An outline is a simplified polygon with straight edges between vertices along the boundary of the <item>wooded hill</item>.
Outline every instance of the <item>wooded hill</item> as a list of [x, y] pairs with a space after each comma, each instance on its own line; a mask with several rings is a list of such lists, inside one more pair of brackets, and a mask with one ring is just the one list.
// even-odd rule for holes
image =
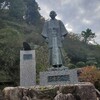
[[[37, 73], [38, 75], [39, 71], [46, 70], [49, 65], [48, 60], [48, 50], [47, 45], [44, 41], [40, 34], [41, 34], [43, 24], [44, 24], [45, 19], [40, 15], [39, 11], [40, 9], [37, 2], [34, 0], [0, 0], [0, 70], [0, 81], [3, 82], [13, 81], [15, 86], [19, 84], [19, 66], [20, 50], [24, 48], [23, 47], [22, 45], [24, 41], [28, 42], [30, 44], [31, 48], [36, 50], [37, 68]], [[84, 66], [88, 64], [96, 64], [97, 67], [100, 67], [100, 45], [96, 44], [97, 45], [89, 44], [83, 39], [83, 41], [80, 36], [76, 34], [69, 33], [65, 39], [64, 42], [64, 57], [65, 55], [66, 64], [65, 65], [70, 67], [71, 68]]]

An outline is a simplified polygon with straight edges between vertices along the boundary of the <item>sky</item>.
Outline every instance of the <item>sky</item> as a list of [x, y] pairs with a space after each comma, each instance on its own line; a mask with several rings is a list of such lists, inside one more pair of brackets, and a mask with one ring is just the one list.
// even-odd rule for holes
[[69, 32], [78, 33], [76, 34], [81, 34], [81, 32], [87, 30], [85, 29], [89, 28], [93, 31], [92, 32], [96, 34], [96, 36], [95, 41], [100, 44], [100, 0], [36, 0], [36, 1], [38, 4], [41, 10], [40, 11], [41, 15], [46, 19], [49, 19], [49, 12], [52, 10], [56, 11], [57, 15], [57, 19], [59, 19], [63, 22], [66, 27], [66, 28]]

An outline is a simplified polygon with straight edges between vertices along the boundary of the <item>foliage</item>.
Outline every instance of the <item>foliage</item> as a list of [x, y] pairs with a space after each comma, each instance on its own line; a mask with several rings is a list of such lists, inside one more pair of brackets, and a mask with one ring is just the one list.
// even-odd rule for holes
[[86, 66], [85, 65], [85, 63], [81, 61], [79, 62], [77, 62], [76, 65], [78, 68]]
[[22, 21], [23, 20], [23, 16], [25, 15], [26, 8], [25, 4], [23, 0], [2, 0], [1, 5], [1, 7], [0, 12], [1, 12], [0, 16], [2, 19], [9, 20], [18, 21]]
[[80, 76], [81, 81], [83, 81], [92, 82], [99, 91], [100, 89], [100, 70], [93, 66], [89, 66], [91, 67], [87, 67], [83, 68], [81, 72], [82, 72]]
[[[94, 85], [95, 83], [96, 82], [99, 80], [100, 80], [100, 70], [98, 69], [94, 66], [88, 66], [90, 67], [85, 67], [81, 69], [81, 73], [79, 77], [80, 81], [89, 82], [93, 83]], [[98, 83], [99, 86], [99, 90], [100, 88], [100, 81], [99, 84]]]
[[0, 29], [3, 29], [6, 25], [2, 19], [0, 19]]
[[68, 34], [64, 41], [64, 48], [68, 55], [69, 58], [70, 56], [71, 62], [72, 63], [76, 64], [77, 62], [81, 61], [85, 62], [86, 60], [87, 55], [88, 51], [86, 48], [86, 45], [82, 42], [80, 40], [76, 34], [76, 37], [74, 33], [74, 35], [72, 34]]
[[43, 46], [40, 46], [36, 48], [36, 55], [37, 65], [36, 63], [37, 68], [37, 72], [39, 75], [39, 72], [47, 69], [48, 67], [49, 69], [49, 64], [48, 60], [49, 62], [48, 53], [48, 49], [47, 45]]
[[37, 24], [40, 20], [41, 16], [39, 12], [38, 13], [39, 9], [37, 2], [34, 0], [24, 0], [26, 4], [27, 8], [27, 9], [26, 13], [25, 18], [28, 24]]
[[89, 55], [92, 55], [93, 58], [94, 56], [95, 60], [96, 61], [92, 61], [97, 63], [97, 65], [95, 66], [100, 67], [99, 64], [100, 66], [100, 54], [99, 56], [100, 50], [100, 45], [99, 44], [97, 45], [87, 44], [82, 41], [81, 42], [81, 38], [80, 35], [74, 34], [74, 36], [71, 32], [70, 34], [68, 34], [63, 43], [64, 45], [65, 53], [66, 51], [69, 58], [70, 58], [71, 62], [72, 63], [76, 65], [76, 63], [82, 61], [83, 62], [87, 62], [88, 61], [87, 58], [90, 57]]
[[68, 63], [68, 68], [71, 69], [77, 68], [76, 67], [76, 65], [70, 63], [69, 65]]
[[86, 65], [90, 66], [97, 65], [97, 62], [93, 61], [88, 61], [87, 60]]
[[23, 16], [25, 15], [26, 10], [26, 6], [23, 0], [10, 0], [9, 12], [10, 18], [13, 18], [20, 21], [23, 20]]
[[21, 37], [20, 39], [21, 34], [18, 34], [20, 33], [16, 30], [11, 28], [3, 28], [5, 29], [1, 29], [0, 32], [0, 49], [1, 47], [0, 52], [0, 66], [2, 71], [3, 69], [6, 73], [6, 74], [10, 76], [12, 80], [16, 80], [15, 83], [15, 85], [18, 81], [19, 77], [18, 73], [19, 71], [19, 53], [21, 45]]
[[95, 33], [92, 33], [92, 30], [88, 28], [87, 27], [86, 31], [82, 31], [81, 34], [84, 39], [84, 42], [87, 43], [93, 38], [95, 37]]
[[37, 26], [37, 24], [40, 28], [39, 31], [41, 28], [44, 21], [44, 17], [43, 19], [39, 12], [40, 8], [38, 6], [37, 2], [34, 0], [2, 0], [0, 3], [0, 18], [7, 20], [18, 22], [21, 23], [19, 22], [23, 22], [25, 21], [29, 24]]
[[46, 44], [43, 46], [37, 46], [36, 51], [36, 66], [37, 80], [36, 80], [38, 84], [39, 82], [39, 72], [41, 72], [47, 70], [48, 67], [49, 69], [49, 63], [48, 52], [48, 48]]
[[69, 65], [71, 60], [70, 59], [67, 54], [65, 50], [63, 48], [61, 49], [62, 53], [64, 62], [63, 61], [64, 65], [64, 66], [68, 66]]

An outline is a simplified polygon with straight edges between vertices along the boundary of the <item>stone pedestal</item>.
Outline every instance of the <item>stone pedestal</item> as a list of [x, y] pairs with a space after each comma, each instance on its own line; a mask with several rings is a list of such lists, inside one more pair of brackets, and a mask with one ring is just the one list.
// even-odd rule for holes
[[74, 84], [78, 83], [77, 72], [78, 71], [74, 69], [70, 70], [69, 69], [65, 67], [60, 67], [62, 68], [52, 68], [47, 71], [43, 72], [40, 72], [40, 85], [59, 85], [70, 84]]
[[31, 86], [36, 85], [36, 67], [35, 54], [35, 50], [30, 50], [26, 51], [22, 50], [20, 52], [20, 86]]

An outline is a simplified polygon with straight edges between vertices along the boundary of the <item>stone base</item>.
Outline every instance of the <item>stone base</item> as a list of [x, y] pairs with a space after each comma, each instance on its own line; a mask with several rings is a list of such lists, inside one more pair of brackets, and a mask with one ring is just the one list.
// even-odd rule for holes
[[[95, 88], [93, 85], [94, 84], [88, 83], [81, 83], [79, 84], [61, 85], [51, 86], [53, 85], [49, 86], [51, 85], [47, 86], [36, 86], [28, 88], [20, 87], [7, 87], [3, 90], [4, 98], [3, 100], [54, 100], [54, 98], [59, 98], [55, 100], [97, 100], [97, 98]], [[63, 99], [64, 96], [68, 96], [67, 97], [69, 96], [75, 99]]]
[[36, 67], [35, 54], [35, 50], [30, 50], [26, 51], [22, 50], [20, 52], [20, 86], [27, 86], [25, 87], [36, 85]]
[[78, 83], [77, 72], [77, 70], [75, 69], [70, 70], [66, 67], [63, 67], [59, 68], [51, 68], [47, 71], [44, 72], [40, 72], [40, 85], [43, 85], [41, 86], [46, 85], [59, 85], [70, 84], [74, 84]]

